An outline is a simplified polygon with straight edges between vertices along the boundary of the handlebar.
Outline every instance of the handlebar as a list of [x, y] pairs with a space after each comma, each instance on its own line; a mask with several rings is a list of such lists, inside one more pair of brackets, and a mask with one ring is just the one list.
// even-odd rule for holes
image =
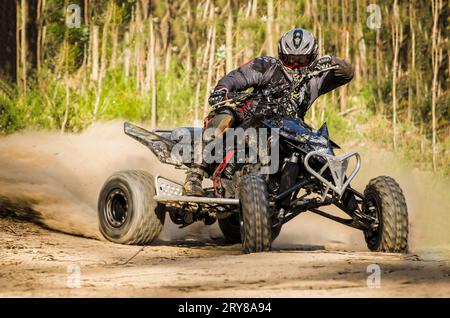
[[313, 78], [327, 71], [333, 70], [339, 68], [338, 64], [328, 67], [310, 70], [303, 74], [301, 78], [293, 83], [288, 83], [278, 87], [266, 89], [263, 89], [259, 94], [255, 92], [249, 92], [245, 93], [239, 92], [231, 92], [227, 94], [228, 99], [220, 102], [211, 106], [213, 109], [225, 104], [232, 103], [237, 103], [245, 101], [250, 98], [255, 97], [259, 95], [263, 97], [268, 97], [277, 93], [282, 92], [288, 89], [292, 88], [296, 88]]

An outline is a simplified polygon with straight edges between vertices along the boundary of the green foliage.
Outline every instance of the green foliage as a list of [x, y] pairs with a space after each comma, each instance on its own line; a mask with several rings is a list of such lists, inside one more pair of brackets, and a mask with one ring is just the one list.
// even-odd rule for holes
[[[255, 1], [150, 1], [146, 12], [141, 7], [147, 1], [127, 0], [106, 0], [90, 1], [89, 21], [84, 21], [81, 28], [66, 29], [64, 1], [47, 0], [45, 12], [45, 43], [42, 54], [42, 68], [38, 74], [29, 73], [27, 93], [8, 96], [0, 94], [0, 131], [6, 133], [25, 128], [61, 129], [68, 101], [66, 131], [81, 131], [95, 121], [106, 121], [119, 118], [138, 122], [149, 121], [151, 117], [152, 92], [145, 82], [149, 49], [149, 20], [144, 19], [145, 14], [152, 17], [156, 41], [156, 101], [158, 126], [172, 127], [192, 124], [196, 107], [198, 116], [202, 118], [209, 58], [207, 51], [208, 29], [214, 25], [216, 29], [215, 59], [212, 71], [212, 87], [225, 72], [225, 61], [227, 49], [233, 52], [233, 63], [238, 65], [259, 54], [267, 55], [267, 1], [258, 1], [257, 15], [249, 17], [249, 5]], [[370, 140], [390, 147], [392, 143], [392, 62], [393, 58], [391, 2], [381, 1], [382, 21], [378, 44], [375, 31], [365, 26], [366, 13], [365, 6], [359, 3], [359, 17], [356, 17], [357, 1], [302, 1], [274, 1], [274, 30], [282, 34], [294, 25], [320, 32], [322, 51], [326, 54], [348, 54], [347, 59], [365, 71], [364, 78], [357, 78], [348, 86], [346, 109], [352, 111], [343, 115], [339, 113], [336, 93], [334, 106], [329, 95], [316, 101], [314, 120], [309, 113], [310, 122], [317, 128], [322, 124], [321, 119], [328, 124], [332, 138], [339, 143], [357, 140]], [[400, 3], [400, 15], [404, 37], [400, 49], [397, 91], [398, 101], [398, 151], [422, 167], [429, 168], [431, 127], [431, 5], [425, 2], [416, 2], [416, 18], [413, 22], [416, 34], [416, 69], [409, 69], [411, 50], [408, 3]], [[447, 175], [450, 169], [449, 158], [450, 140], [448, 132], [450, 111], [448, 87], [448, 48], [443, 47], [443, 63], [438, 75], [441, 91], [436, 106], [440, 166]], [[94, 25], [99, 27], [97, 57], [100, 69], [102, 60], [106, 61], [104, 76], [100, 82], [91, 78], [93, 66], [92, 37], [90, 31]], [[229, 48], [225, 46], [229, 2], [232, 9], [233, 25], [233, 47]], [[413, 122], [405, 121], [411, 77], [413, 90]], [[112, 61], [114, 34], [118, 37], [115, 66]], [[108, 25], [106, 51], [102, 52], [104, 25]], [[129, 54], [129, 75], [125, 75], [124, 58], [127, 50]], [[215, 4], [214, 19], [208, 19], [211, 7], [205, 8], [206, 3]], [[361, 40], [365, 46], [366, 56], [363, 64], [360, 49]], [[375, 53], [377, 44], [383, 58], [377, 64]], [[201, 83], [199, 99], [195, 105], [197, 83]], [[376, 79], [376, 65], [380, 66], [380, 86]], [[86, 0], [69, 1], [83, 6]], [[444, 10], [441, 25], [446, 23], [444, 17], [449, 12]], [[191, 9], [191, 19], [187, 18], [187, 7]], [[94, 106], [98, 104], [98, 112], [94, 119]], [[166, 71], [168, 55], [172, 59]], [[448, 30], [442, 27], [443, 39]], [[125, 35], [129, 35], [129, 43], [125, 43]], [[274, 41], [280, 34], [272, 33]], [[348, 31], [349, 39], [342, 36]], [[191, 65], [187, 67], [189, 53]], [[361, 28], [363, 37], [358, 36]], [[137, 12], [142, 12], [138, 20]]]
[[162, 74], [157, 77], [157, 105], [159, 105], [157, 115], [158, 119], [162, 124], [174, 126], [181, 125], [192, 125], [194, 118], [194, 112], [193, 108], [194, 104], [193, 87], [192, 89], [190, 81], [185, 71], [181, 66], [172, 64], [171, 68], [167, 74]]
[[18, 117], [18, 113], [14, 106], [14, 102], [10, 99], [4, 95], [0, 94], [0, 131], [6, 132], [6, 133], [14, 131], [23, 128], [20, 124], [20, 121]]

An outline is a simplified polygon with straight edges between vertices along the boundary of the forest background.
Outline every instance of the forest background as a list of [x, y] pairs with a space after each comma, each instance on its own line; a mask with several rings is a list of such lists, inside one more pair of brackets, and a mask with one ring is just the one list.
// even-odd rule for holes
[[172, 127], [184, 125], [201, 125], [201, 120], [209, 109], [207, 98], [218, 79], [236, 67], [260, 55], [276, 56], [278, 38], [294, 26], [309, 29], [318, 39], [321, 54], [337, 55], [350, 61], [355, 67], [355, 78], [350, 84], [319, 98], [308, 113], [307, 121], [316, 127], [325, 121], [329, 124], [331, 136], [339, 143], [369, 143], [395, 151], [399, 157], [422, 169], [433, 170], [442, 175], [450, 175], [450, 104], [449, 3], [442, 0], [377, 1], [359, 0], [194, 0], [6, 0], [0, 2], [0, 32], [3, 42], [0, 48], [0, 131], [4, 134], [26, 129], [46, 129], [77, 133], [96, 122], [123, 119], [145, 123], [149, 127]]

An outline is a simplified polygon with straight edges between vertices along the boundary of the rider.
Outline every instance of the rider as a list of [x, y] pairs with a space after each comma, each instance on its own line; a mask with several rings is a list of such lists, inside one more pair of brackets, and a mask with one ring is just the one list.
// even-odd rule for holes
[[[324, 72], [320, 76], [314, 77], [305, 85], [301, 88], [296, 100], [298, 110], [302, 117], [313, 103], [319, 96], [347, 83], [353, 78], [354, 72], [353, 66], [349, 62], [334, 56], [327, 56], [317, 59], [318, 51], [317, 41], [311, 33], [303, 29], [297, 28], [289, 31], [282, 36], [278, 45], [278, 58], [265, 56], [259, 57], [243, 65], [232, 71], [220, 80], [208, 100], [210, 105], [214, 105], [227, 99], [227, 93], [243, 91], [251, 87], [255, 89], [272, 88], [296, 80], [302, 69], [320, 64], [338, 65], [338, 68]], [[215, 137], [221, 135], [227, 128], [237, 125], [242, 118], [241, 110], [234, 111], [228, 108], [220, 108], [211, 112], [205, 120], [204, 129], [209, 128], [215, 129]], [[183, 194], [193, 196], [203, 196], [202, 181], [208, 170], [206, 164], [193, 164], [188, 171], [183, 188]]]

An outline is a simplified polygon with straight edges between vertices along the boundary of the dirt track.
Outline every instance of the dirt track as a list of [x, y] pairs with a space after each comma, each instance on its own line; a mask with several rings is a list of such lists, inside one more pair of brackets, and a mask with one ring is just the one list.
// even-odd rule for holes
[[[450, 296], [450, 263], [446, 254], [439, 254], [418, 256], [339, 251], [339, 246], [290, 245], [276, 244], [273, 252], [242, 256], [239, 245], [225, 246], [220, 241], [191, 239], [173, 242], [159, 242], [142, 250], [136, 246], [125, 246], [48, 231], [25, 222], [0, 218], [0, 296], [99, 297], [103, 296], [120, 297], [138, 296], [151, 297], [216, 297], [304, 297], [308, 296], [395, 297], [427, 296], [446, 297]], [[367, 288], [368, 264], [378, 264], [381, 269], [381, 289]], [[68, 288], [73, 285], [74, 264], [80, 268], [80, 288]], [[138, 252], [134, 259], [128, 260]]]
[[[410, 255], [368, 253], [361, 233], [313, 215], [301, 215], [285, 227], [270, 253], [243, 255], [239, 245], [224, 245], [217, 226], [207, 228], [198, 223], [180, 231], [167, 221], [159, 240], [152, 245], [144, 247], [116, 245], [102, 240], [97, 230], [96, 199], [102, 183], [112, 172], [122, 169], [144, 169], [170, 176], [178, 180], [184, 176], [155, 165], [155, 160], [144, 147], [123, 136], [120, 124], [115, 123], [90, 129], [82, 135], [61, 136], [49, 133], [29, 133], [2, 138], [0, 144], [0, 296], [73, 296], [77, 297], [124, 296], [238, 297], [367, 296], [384, 297], [389, 296], [450, 297], [450, 201], [448, 195], [449, 184], [433, 177], [395, 163], [391, 155], [378, 149], [365, 150], [364, 145], [348, 145], [347, 149], [362, 151], [363, 168], [353, 185], [362, 190], [370, 177], [382, 174], [393, 175], [405, 190], [410, 216]], [[381, 271], [381, 288], [367, 288], [367, 266], [371, 264], [379, 264]], [[80, 288], [76, 288], [76, 273], [80, 269]]]

